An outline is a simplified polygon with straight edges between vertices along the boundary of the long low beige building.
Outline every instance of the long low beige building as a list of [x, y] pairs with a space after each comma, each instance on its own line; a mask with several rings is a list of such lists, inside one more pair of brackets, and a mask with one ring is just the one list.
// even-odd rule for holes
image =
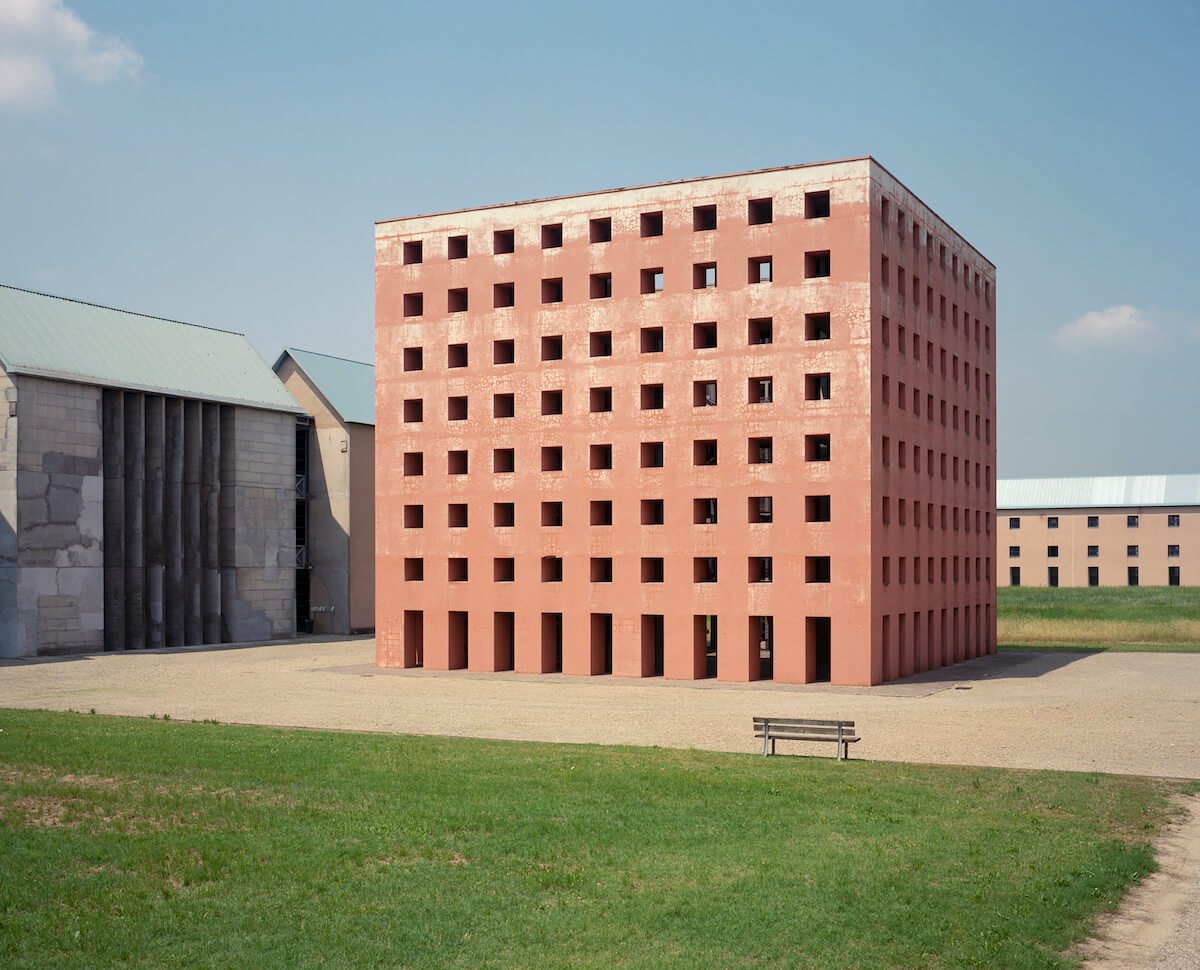
[[997, 554], [999, 586], [1200, 586], [1200, 474], [998, 480], [997, 485]]

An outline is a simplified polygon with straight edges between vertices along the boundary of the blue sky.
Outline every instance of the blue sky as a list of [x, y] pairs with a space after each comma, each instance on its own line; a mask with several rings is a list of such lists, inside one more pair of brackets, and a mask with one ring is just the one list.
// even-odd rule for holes
[[269, 361], [285, 344], [367, 360], [373, 356], [373, 222], [400, 215], [872, 153], [998, 266], [999, 476], [1200, 472], [1200, 301], [1197, 284], [1200, 195], [1195, 174], [1200, 122], [1200, 3], [1083, 3], [553, 3], [157, 2], [153, 0], [0, 0], [0, 282], [244, 332]]

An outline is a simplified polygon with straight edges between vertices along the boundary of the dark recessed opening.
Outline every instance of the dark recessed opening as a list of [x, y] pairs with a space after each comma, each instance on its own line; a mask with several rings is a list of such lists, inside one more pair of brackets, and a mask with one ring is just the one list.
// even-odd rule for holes
[[643, 269], [640, 272], [640, 292], [643, 294], [649, 294], [662, 292], [664, 283], [663, 269], [660, 267]]
[[545, 390], [541, 392], [541, 413], [544, 415], [558, 415], [563, 413], [563, 394], [562, 390]]
[[646, 583], [662, 583], [664, 579], [664, 559], [655, 557], [643, 557], [641, 560], [641, 582]]
[[556, 224], [543, 225], [541, 228], [541, 245], [543, 249], [547, 249], [560, 248], [563, 243], [563, 225], [560, 223]]
[[707, 323], [697, 323], [693, 325], [693, 349], [710, 349], [718, 347], [718, 335], [717, 324], [713, 322]]
[[447, 366], [450, 368], [459, 368], [468, 366], [468, 345], [464, 343], [460, 344], [450, 344], [447, 348]]
[[515, 417], [515, 395], [511, 393], [502, 393], [493, 395], [493, 413], [495, 418], [499, 419]]
[[613, 574], [612, 565], [612, 559], [608, 557], [590, 557], [590, 580], [594, 583], [611, 583]]
[[545, 304], [563, 302], [563, 284], [561, 278], [552, 278], [550, 279], [543, 279], [541, 283], [541, 302]]
[[642, 384], [640, 391], [640, 407], [644, 410], [655, 410], [662, 409], [664, 401], [663, 384]]
[[601, 273], [597, 274], [591, 274], [589, 278], [589, 296], [593, 299], [597, 299], [608, 298], [612, 296], [612, 278], [611, 273]]
[[563, 505], [561, 501], [545, 501], [541, 503], [541, 526], [555, 527], [562, 526], [563, 522]]
[[831, 559], [827, 556], [806, 556], [805, 561], [805, 583], [829, 583], [831, 579]]
[[465, 450], [452, 450], [447, 453], [447, 473], [451, 475], [464, 475], [468, 473], [468, 452]]
[[805, 192], [805, 218], [827, 218], [830, 214], [830, 195], [829, 190], [810, 192]]
[[496, 283], [493, 288], [493, 306], [499, 308], [515, 306], [515, 284], [511, 283]]
[[693, 500], [693, 524], [717, 524], [718, 502], [717, 498], [712, 498], [697, 498]]
[[830, 313], [825, 313], [805, 314], [805, 340], [825, 340], [830, 339]]
[[695, 466], [712, 465], [717, 465], [717, 441], [714, 439], [705, 439], [703, 440], [695, 440], [693, 444], [693, 462]]
[[448, 580], [451, 582], [468, 582], [468, 562], [467, 558], [450, 558], [448, 561]]
[[805, 497], [805, 521], [810, 522], [826, 522], [831, 521], [831, 499], [829, 495], [811, 495]]
[[403, 401], [403, 421], [407, 423], [423, 422], [423, 399], [407, 399]]
[[506, 254], [513, 253], [515, 249], [515, 234], [514, 230], [498, 230], [493, 233], [493, 250], [495, 254]]
[[468, 238], [466, 235], [448, 236], [447, 254], [449, 259], [459, 259], [466, 258], [468, 254]]
[[462, 421], [467, 420], [468, 414], [468, 398], [465, 396], [454, 396], [447, 399], [447, 417], [449, 421]]
[[447, 290], [447, 312], [465, 312], [468, 308], [468, 292], [466, 288], [456, 288]]
[[468, 506], [464, 503], [453, 503], [448, 505], [447, 514], [447, 523], [449, 528], [466, 528], [468, 525]]
[[607, 217], [595, 218], [589, 221], [589, 242], [594, 243], [600, 243], [610, 241], [612, 237], [612, 223], [611, 218]]
[[773, 340], [773, 318], [756, 318], [748, 320], [748, 344], [753, 345], [760, 345], [771, 344]]
[[810, 252], [805, 254], [805, 278], [816, 278], [827, 277], [831, 276], [830, 263], [830, 254], [827, 250], [822, 252]]
[[664, 457], [664, 448], [662, 442], [642, 442], [640, 445], [640, 465], [644, 468], [659, 468], [663, 467]]
[[423, 243], [420, 241], [410, 241], [404, 243], [402, 249], [402, 260], [404, 264], [415, 264], [423, 262]]
[[404, 581], [422, 581], [424, 577], [423, 558], [404, 558]]
[[405, 528], [423, 528], [423, 505], [405, 505], [403, 511], [403, 522]]
[[640, 214], [640, 233], [642, 237], [650, 237], [661, 236], [663, 233], [663, 211], [659, 211]]
[[555, 360], [561, 360], [563, 356], [563, 339], [561, 335], [543, 336], [541, 339], [541, 359], [544, 361]]
[[702, 263], [693, 265], [693, 287], [697, 289], [711, 288], [715, 288], [717, 284], [716, 267], [716, 263]]
[[541, 448], [541, 471], [561, 471], [563, 467], [563, 455], [561, 446], [545, 446]]
[[515, 469], [515, 449], [511, 448], [499, 448], [493, 450], [493, 468], [495, 473], [512, 473]]
[[709, 205], [705, 206], [696, 206], [693, 210], [693, 227], [694, 231], [706, 231], [715, 230], [717, 226], [717, 209], [716, 205]]
[[409, 452], [403, 454], [403, 474], [406, 476], [418, 476], [423, 475], [423, 453], [419, 452]]
[[591, 388], [589, 392], [589, 411], [595, 413], [608, 412], [612, 410], [612, 391], [611, 387], [600, 387], [598, 388]]
[[650, 327], [648, 328], [642, 328], [640, 334], [640, 351], [643, 353], [661, 353], [664, 349], [664, 331], [662, 327]]
[[753, 377], [748, 379], [748, 403], [753, 404], [771, 403], [773, 399], [773, 377]]
[[805, 374], [805, 399], [811, 401], [830, 399], [830, 376], [827, 372], [819, 374]]
[[513, 527], [515, 524], [515, 504], [511, 502], [498, 502], [493, 504], [493, 523], [495, 527]]
[[753, 225], [769, 224], [773, 222], [773, 200], [769, 198], [749, 200], [748, 207], [748, 224]]
[[504, 340], [495, 340], [493, 344], [493, 363], [499, 365], [515, 363], [515, 341], [511, 339]]
[[716, 557], [694, 557], [694, 583], [717, 583], [717, 563], [718, 561]]
[[768, 496], [749, 497], [748, 504], [748, 522], [753, 523], [770, 523], [773, 519], [773, 498]]
[[403, 371], [419, 371], [423, 369], [423, 348], [419, 347], [411, 347], [403, 349]]
[[589, 334], [589, 357], [604, 357], [612, 355], [612, 334], [609, 330], [602, 332], [594, 332]]
[[541, 578], [542, 582], [561, 582], [563, 574], [562, 558], [553, 556], [543, 556], [541, 562]]
[[594, 526], [608, 526], [612, 525], [612, 500], [592, 500], [590, 503], [590, 524]]
[[754, 284], [772, 281], [773, 264], [771, 256], [761, 256], [748, 259], [748, 282]]
[[773, 439], [769, 437], [755, 437], [748, 439], [748, 463], [753, 464], [765, 464], [773, 462]]
[[594, 444], [589, 446], [589, 468], [593, 470], [606, 470], [612, 468], [612, 444]]
[[664, 524], [664, 502], [660, 499], [643, 499], [641, 502], [641, 523], [644, 525], [660, 525]]
[[756, 556], [748, 558], [748, 583], [771, 583], [773, 578], [773, 559], [769, 556]]
[[510, 557], [496, 557], [493, 561], [493, 578], [495, 582], [513, 582], [515, 577], [515, 560]]
[[717, 381], [693, 381], [693, 405], [697, 407], [717, 406]]
[[805, 461], [830, 461], [830, 435], [805, 435]]
[[423, 293], [404, 293], [402, 304], [403, 308], [403, 315], [407, 317], [423, 315]]

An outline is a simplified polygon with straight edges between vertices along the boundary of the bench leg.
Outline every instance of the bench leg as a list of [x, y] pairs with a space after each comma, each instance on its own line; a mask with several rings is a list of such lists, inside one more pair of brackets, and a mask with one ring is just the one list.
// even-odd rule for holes
[[838, 727], [837, 748], [837, 760], [839, 761], [843, 760], [843, 751], [846, 746], [843, 741], [842, 734], [842, 728], [840, 723]]
[[764, 740], [763, 753], [764, 757], [768, 755], [769, 728], [764, 725], [764, 729], [763, 740]]

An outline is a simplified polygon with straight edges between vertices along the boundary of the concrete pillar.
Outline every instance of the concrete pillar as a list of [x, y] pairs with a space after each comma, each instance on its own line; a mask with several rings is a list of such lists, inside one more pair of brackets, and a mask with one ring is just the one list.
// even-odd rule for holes
[[234, 407], [221, 406], [219, 412], [219, 438], [220, 442], [219, 469], [220, 488], [218, 506], [218, 551], [221, 629], [221, 642], [233, 642], [235, 638], [230, 627], [237, 605], [237, 492], [233, 484], [236, 480], [237, 441], [236, 414]]
[[201, 405], [199, 401], [183, 401], [183, 466], [181, 510], [182, 572], [181, 600], [184, 626], [183, 643], [187, 645], [204, 643], [201, 602], [202, 551], [201, 538]]
[[125, 548], [127, 540], [125, 525], [125, 447], [124, 394], [119, 389], [105, 389], [102, 398], [102, 431], [104, 607], [104, 650], [124, 650], [126, 646], [125, 607]]
[[124, 477], [125, 541], [124, 569], [125, 581], [125, 644], [127, 649], [143, 649], [146, 645], [145, 621], [144, 562], [142, 541], [144, 497], [144, 457], [145, 425], [144, 396], [137, 393], [127, 393], [124, 398]]
[[145, 446], [144, 455], [145, 469], [143, 527], [142, 533], [145, 577], [146, 648], [158, 648], [164, 646], [164, 465], [164, 399], [157, 395], [145, 395]]
[[183, 563], [182, 537], [183, 517], [182, 498], [184, 449], [183, 402], [178, 398], [166, 398], [164, 405], [164, 481], [163, 494], [164, 636], [166, 647], [181, 646], [184, 642]]
[[202, 407], [201, 432], [200, 501], [201, 593], [202, 637], [204, 643], [219, 643], [221, 639], [221, 607], [219, 553], [220, 457], [220, 405], [204, 403]]

